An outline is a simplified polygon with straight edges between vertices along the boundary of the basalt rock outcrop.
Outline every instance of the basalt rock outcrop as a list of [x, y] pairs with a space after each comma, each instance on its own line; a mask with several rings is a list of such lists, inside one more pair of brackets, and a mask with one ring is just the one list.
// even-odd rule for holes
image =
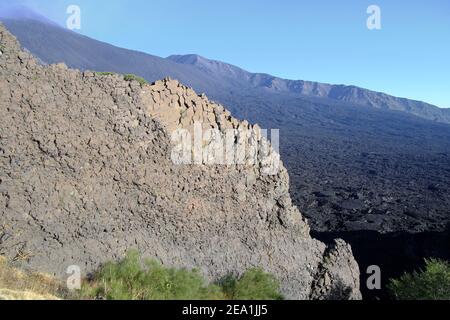
[[[273, 172], [265, 170], [279, 159], [258, 127], [236, 120], [222, 107], [195, 93], [174, 80], [167, 79], [143, 86], [136, 81], [126, 81], [122, 75], [105, 75], [68, 69], [64, 64], [42, 66], [29, 54], [21, 50], [17, 40], [0, 24], [0, 254], [30, 269], [65, 277], [68, 266], [78, 265], [84, 275], [96, 269], [102, 262], [122, 258], [127, 250], [133, 248], [170, 266], [197, 268], [210, 280], [217, 280], [229, 274], [237, 275], [251, 267], [258, 266], [275, 275], [280, 281], [283, 294], [290, 299], [359, 299], [359, 271], [349, 246], [339, 239], [330, 247], [310, 237], [308, 223], [291, 203], [288, 174], [282, 164]], [[182, 128], [190, 131], [196, 121], [222, 135], [227, 130], [235, 130], [236, 136], [241, 138], [243, 130], [252, 132], [242, 141], [252, 141], [262, 148], [244, 154], [241, 162], [225, 163], [202, 161], [189, 164], [173, 162], [173, 131]], [[240, 144], [238, 137], [234, 142], [236, 147]]]

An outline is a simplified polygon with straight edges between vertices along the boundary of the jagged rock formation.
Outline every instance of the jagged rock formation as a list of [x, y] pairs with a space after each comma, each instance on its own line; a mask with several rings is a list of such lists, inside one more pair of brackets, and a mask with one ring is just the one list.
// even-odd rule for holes
[[[265, 163], [228, 165], [203, 163], [188, 165], [173, 164], [171, 133], [176, 128], [189, 128], [194, 118], [221, 130], [247, 128], [257, 133], [256, 142], [268, 146], [267, 141], [258, 135], [259, 128], [237, 121], [222, 107], [194, 94], [191, 90], [170, 79], [142, 86], [137, 81], [125, 81], [121, 75], [104, 75], [68, 69], [64, 64], [42, 66], [28, 53], [21, 51], [16, 39], [0, 24], [0, 253], [21, 262], [30, 268], [63, 277], [68, 266], [79, 265], [84, 275], [92, 271], [105, 261], [122, 257], [129, 248], [136, 248], [146, 256], [155, 257], [165, 264], [179, 267], [198, 268], [212, 281], [231, 273], [238, 274], [253, 266], [259, 266], [272, 273], [280, 280], [285, 297], [293, 299], [359, 298], [359, 270], [348, 245], [339, 240], [331, 248], [310, 237], [308, 225], [290, 199], [288, 174], [281, 164], [275, 174], [264, 173]], [[276, 152], [268, 152], [272, 161]]]
[[[147, 114], [161, 122], [170, 136], [174, 148], [171, 159], [176, 163], [209, 165], [214, 164], [245, 166], [247, 176], [252, 182], [258, 175], [265, 174], [272, 175], [277, 173], [280, 169], [280, 154], [274, 150], [267, 139], [267, 130], [263, 130], [257, 125], [252, 125], [245, 121], [240, 121], [232, 116], [230, 112], [221, 105], [211, 101], [203, 94], [199, 95], [192, 89], [182, 85], [177, 81], [168, 78], [146, 87], [139, 95], [147, 108]], [[274, 138], [274, 143], [278, 143]]]

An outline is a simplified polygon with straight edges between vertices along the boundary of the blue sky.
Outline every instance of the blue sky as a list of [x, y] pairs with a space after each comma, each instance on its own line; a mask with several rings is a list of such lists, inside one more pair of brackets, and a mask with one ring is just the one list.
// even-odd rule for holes
[[[231, 63], [253, 72], [263, 72], [290, 79], [298, 79], [340, 84], [351, 84], [404, 97], [425, 101], [443, 107], [450, 107], [450, 0], [413, 1], [399, 0], [344, 0], [340, 1], [324, 0], [280, 0], [276, 1], [256, 0], [199, 1], [180, 0], [160, 1], [148, 0], [13, 0], [9, 3], [25, 4], [63, 25], [67, 19], [66, 8], [73, 3], [81, 8], [82, 34], [123, 47], [134, 49], [165, 57], [172, 54], [196, 53], [206, 57]], [[367, 7], [374, 4], [381, 8], [382, 30], [370, 30], [366, 27]]]

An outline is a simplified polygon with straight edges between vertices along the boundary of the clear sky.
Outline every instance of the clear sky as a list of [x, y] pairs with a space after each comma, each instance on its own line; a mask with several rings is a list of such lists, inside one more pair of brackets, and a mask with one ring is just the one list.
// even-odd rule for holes
[[[25, 4], [63, 25], [67, 19], [66, 8], [73, 4], [81, 7], [81, 33], [102, 41], [164, 57], [173, 54], [196, 53], [206, 57], [231, 63], [253, 72], [262, 72], [289, 79], [298, 79], [340, 84], [350, 84], [403, 97], [425, 101], [443, 107], [450, 107], [450, 0], [430, 0], [426, 1], [406, 0], [345, 0], [339, 1], [327, 0], [228, 0], [224, 1], [212, 0], [43, 0], [9, 0], [10, 3]], [[368, 5], [377, 4], [381, 10], [381, 30], [369, 30], [366, 25]]]

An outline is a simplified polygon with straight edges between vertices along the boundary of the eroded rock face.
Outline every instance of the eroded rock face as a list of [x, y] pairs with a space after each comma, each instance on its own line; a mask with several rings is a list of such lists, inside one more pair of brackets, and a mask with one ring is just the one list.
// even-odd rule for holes
[[171, 159], [176, 164], [191, 164], [206, 165], [217, 164], [231, 166], [237, 165], [249, 169], [247, 174], [252, 176], [259, 175], [277, 175], [281, 168], [280, 154], [272, 147], [278, 145], [279, 140], [271, 136], [273, 145], [267, 140], [268, 130], [263, 130], [257, 125], [252, 125], [245, 121], [240, 121], [232, 116], [230, 112], [221, 105], [211, 101], [203, 94], [198, 96], [192, 89], [182, 85], [178, 81], [167, 78], [144, 88], [141, 92], [140, 96], [147, 109], [147, 114], [154, 118], [164, 125], [166, 132], [171, 136], [172, 148]]
[[[218, 128], [255, 128], [247, 123], [240, 123], [224, 109], [173, 80], [166, 80], [141, 87], [137, 81], [128, 82], [118, 75], [103, 76], [93, 73], [67, 69], [64, 65], [41, 66], [27, 53], [21, 51], [18, 42], [0, 25], [0, 188], [0, 253], [36, 270], [64, 277], [68, 265], [79, 265], [85, 275], [106, 261], [120, 259], [131, 247], [140, 250], [144, 256], [157, 258], [166, 265], [200, 269], [209, 280], [217, 280], [231, 273], [237, 275], [251, 267], [258, 266], [275, 275], [281, 281], [283, 294], [289, 299], [330, 298], [359, 298], [359, 272], [349, 247], [340, 241], [332, 249], [310, 237], [308, 224], [290, 200], [288, 175], [283, 166], [273, 175], [263, 174], [260, 163], [231, 165], [175, 165], [171, 159], [172, 146], [170, 133], [178, 127], [189, 128], [194, 117], [201, 117], [202, 121]], [[180, 110], [189, 113], [188, 117], [180, 118]], [[158, 92], [160, 99], [153, 99]]]

